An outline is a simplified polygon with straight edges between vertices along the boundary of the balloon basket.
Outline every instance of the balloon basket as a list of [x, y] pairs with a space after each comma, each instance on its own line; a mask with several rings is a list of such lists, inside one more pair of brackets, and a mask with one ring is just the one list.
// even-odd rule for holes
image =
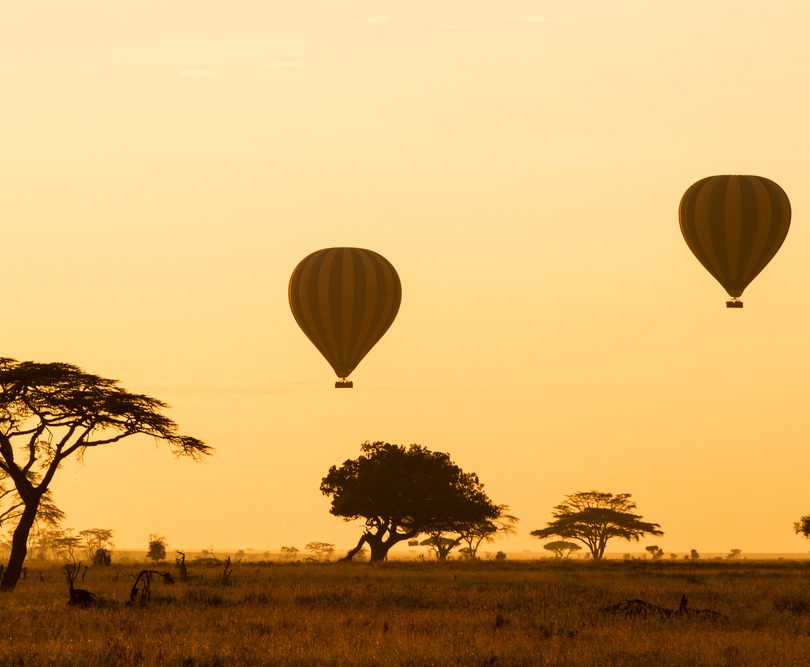
[[353, 388], [353, 381], [347, 380], [340, 380], [335, 382], [335, 388]]
[[726, 302], [726, 307], [729, 308], [743, 308], [743, 302], [736, 299], [733, 299]]

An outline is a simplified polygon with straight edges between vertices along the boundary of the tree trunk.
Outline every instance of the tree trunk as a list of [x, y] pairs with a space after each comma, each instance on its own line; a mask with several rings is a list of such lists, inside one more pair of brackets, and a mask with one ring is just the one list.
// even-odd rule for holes
[[371, 549], [370, 562], [382, 562], [387, 560], [387, 554], [392, 545], [393, 544], [387, 544], [380, 539], [378, 540], [368, 540], [368, 543]]
[[381, 537], [367, 533], [366, 532], [360, 539], [357, 545], [351, 550], [340, 560], [347, 561], [351, 561], [356, 554], [362, 549], [364, 543], [369, 545], [371, 551], [370, 562], [381, 562], [386, 560], [388, 551], [392, 545], [384, 543]]
[[14, 589], [22, 573], [23, 567], [27, 553], [27, 543], [30, 531], [36, 518], [39, 502], [39, 498], [30, 502], [25, 507], [13, 534], [11, 551], [6, 569], [0, 582], [0, 591], [10, 591]]
[[355, 547], [348, 552], [346, 556], [340, 559], [342, 561], [352, 561], [353, 557], [363, 548], [363, 544], [368, 541], [368, 534], [363, 534], [358, 543]]

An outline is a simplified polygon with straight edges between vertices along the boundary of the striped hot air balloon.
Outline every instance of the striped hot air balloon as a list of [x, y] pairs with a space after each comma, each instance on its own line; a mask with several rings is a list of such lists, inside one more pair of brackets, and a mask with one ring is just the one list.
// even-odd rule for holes
[[680, 227], [686, 243], [700, 262], [718, 281], [732, 298], [726, 306], [741, 308], [743, 303], [739, 299], [746, 287], [764, 268], [774, 256], [786, 238], [791, 218], [791, 209], [788, 197], [779, 185], [764, 177], [745, 175], [716, 175], [699, 180], [687, 189], [680, 202], [679, 215]]
[[357, 248], [326, 248], [308, 255], [294, 268], [289, 285], [289, 301], [293, 316], [305, 334], [330, 364], [339, 378], [336, 387], [352, 387], [353, 383], [346, 379], [393, 323], [401, 303], [401, 284], [397, 272], [388, 260], [374, 251]]

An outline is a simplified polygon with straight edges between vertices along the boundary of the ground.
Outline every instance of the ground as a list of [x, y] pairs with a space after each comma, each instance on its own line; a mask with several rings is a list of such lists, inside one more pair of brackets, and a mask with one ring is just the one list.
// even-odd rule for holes
[[[68, 588], [61, 565], [29, 563], [27, 578], [13, 592], [0, 595], [3, 623], [0, 632], [0, 664], [199, 665], [264, 664], [295, 665], [543, 665], [800, 665], [810, 656], [810, 563], [783, 561], [547, 562], [391, 562], [378, 565], [337, 563], [237, 563], [226, 580], [221, 565], [189, 565], [189, 579], [171, 584], [155, 577], [149, 602], [127, 606], [136, 573], [145, 568], [177, 573], [173, 566], [130, 563], [124, 566], [92, 567], [74, 585], [102, 596], [105, 605], [86, 609], [68, 606]], [[709, 609], [721, 613], [636, 617], [606, 610], [631, 598], [676, 611], [684, 594], [690, 610]]]

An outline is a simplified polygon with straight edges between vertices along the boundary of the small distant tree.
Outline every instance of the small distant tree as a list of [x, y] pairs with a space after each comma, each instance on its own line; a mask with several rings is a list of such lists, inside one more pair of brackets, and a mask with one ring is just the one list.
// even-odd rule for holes
[[794, 523], [794, 531], [798, 534], [800, 534], [809, 539], [810, 539], [810, 515], [802, 516], [798, 521]]
[[637, 541], [646, 534], [662, 536], [659, 524], [642, 521], [642, 517], [634, 512], [636, 505], [630, 498], [630, 494], [626, 493], [615, 494], [595, 491], [577, 493], [567, 496], [564, 502], [554, 508], [552, 514], [554, 518], [546, 528], [532, 531], [530, 535], [543, 539], [554, 536], [576, 540], [586, 545], [590, 551], [593, 559], [598, 561], [603, 558], [607, 542], [614, 537]]
[[318, 561], [324, 560], [328, 560], [335, 551], [335, 544], [320, 542], [310, 542], [305, 546], [305, 550], [310, 551]]
[[78, 533], [83, 542], [87, 557], [92, 562], [94, 562], [96, 554], [101, 548], [107, 553], [111, 552], [114, 530], [96, 528], [83, 530]]
[[82, 540], [78, 535], [74, 535], [72, 529], [67, 529], [63, 530], [55, 530], [50, 539], [50, 548], [55, 559], [76, 562], [76, 552], [81, 548]]
[[582, 547], [573, 542], [563, 541], [556, 541], [545, 544], [543, 548], [554, 553], [555, 558], [562, 560], [568, 559], [573, 552], [581, 550]]
[[81, 538], [73, 534], [72, 529], [63, 529], [59, 527], [50, 527], [39, 530], [34, 536], [35, 540], [31, 550], [41, 559], [46, 560], [50, 559], [54, 560], [75, 561], [75, 553], [81, 546]]
[[517, 517], [508, 513], [509, 505], [497, 505], [498, 514], [495, 518], [474, 522], [458, 531], [461, 542], [465, 544], [463, 551], [464, 557], [472, 560], [476, 560], [479, 547], [485, 542], [492, 542], [498, 537], [512, 535], [516, 532], [515, 526], [520, 521]]
[[690, 550], [689, 559], [692, 560], [697, 560], [701, 557], [700, 556], [697, 550], [693, 549]]
[[455, 547], [459, 545], [461, 541], [461, 537], [453, 537], [447, 536], [441, 531], [430, 531], [429, 537], [418, 543], [422, 546], [427, 546], [430, 552], [434, 554], [439, 561], [446, 561], [450, 553]]
[[280, 549], [282, 559], [288, 561], [295, 560], [299, 551], [298, 547], [292, 546], [281, 546]]
[[665, 551], [656, 545], [653, 545], [645, 547], [645, 551], [649, 553], [653, 560], [659, 560], [663, 558]]
[[167, 543], [165, 538], [154, 534], [150, 534], [148, 540], [148, 549], [146, 557], [156, 563], [166, 560]]
[[735, 560], [740, 558], [742, 551], [738, 548], [734, 548], [733, 550], [732, 548], [726, 558], [730, 560]]

